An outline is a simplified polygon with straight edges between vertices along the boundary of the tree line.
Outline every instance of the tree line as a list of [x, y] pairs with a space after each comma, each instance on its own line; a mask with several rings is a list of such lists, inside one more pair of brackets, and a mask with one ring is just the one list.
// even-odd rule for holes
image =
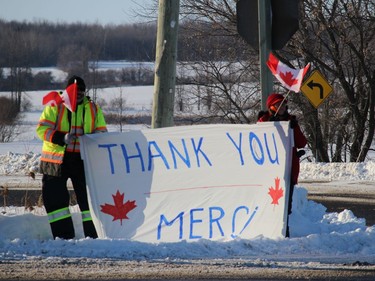
[[155, 54], [155, 46], [156, 28], [155, 24], [113, 25], [104, 26], [97, 24], [91, 24], [75, 23], [71, 24], [53, 23], [45, 21], [37, 22], [21, 22], [0, 20], [0, 47], [2, 51], [0, 54], [0, 67], [11, 67], [15, 66], [30, 67], [38, 67], [62, 65], [73, 63], [76, 58], [80, 56], [93, 60], [120, 60], [143, 61], [150, 61], [154, 60]]
[[[0, 19], [0, 50], [0, 68], [9, 67], [40, 67], [57, 66], [66, 67], [80, 62], [87, 65], [89, 61], [110, 60], [155, 61], [156, 27], [155, 23], [116, 25], [107, 25], [75, 23], [71, 24], [53, 23], [45, 21], [29, 22], [5, 21]], [[192, 35], [190, 29], [185, 29], [183, 23], [180, 27], [178, 54], [178, 58], [183, 61], [200, 59], [190, 53], [190, 47], [206, 45], [204, 49], [208, 50], [215, 45], [213, 38], [198, 38]], [[196, 28], [209, 29], [209, 23], [201, 23]], [[188, 47], [182, 43], [187, 36], [190, 40]], [[225, 46], [225, 37], [218, 36], [215, 41], [221, 40]], [[207, 52], [211, 59], [215, 59], [214, 52]]]
[[[114, 86], [114, 80], [120, 84], [137, 85], [151, 85], [153, 81], [153, 73], [141, 67], [135, 67], [118, 71], [111, 70], [99, 73], [97, 62], [111, 60], [115, 61], [122, 60], [140, 62], [155, 61], [156, 29], [156, 23], [117, 25], [107, 25], [75, 23], [71, 24], [53, 23], [45, 21], [27, 22], [8, 21], [0, 20], [0, 49], [0, 91], [9, 91], [17, 93], [24, 90], [52, 89], [62, 87], [64, 83], [60, 84], [53, 79], [50, 72], [41, 72], [36, 75], [32, 74], [31, 67], [57, 67], [70, 74], [78, 74], [85, 77], [89, 85], [96, 87]], [[179, 60], [186, 61], [226, 59], [225, 53], [212, 52], [216, 49], [217, 42], [221, 41], [224, 47], [226, 39], [224, 36], [202, 38], [194, 36], [192, 29], [183, 27], [192, 25], [188, 22], [181, 25], [179, 31], [178, 56]], [[210, 23], [198, 23], [197, 29], [211, 29]], [[199, 52], [191, 52], [192, 48], [199, 49]], [[9, 73], [5, 73], [4, 68], [9, 69]], [[17, 98], [17, 103], [21, 102]]]

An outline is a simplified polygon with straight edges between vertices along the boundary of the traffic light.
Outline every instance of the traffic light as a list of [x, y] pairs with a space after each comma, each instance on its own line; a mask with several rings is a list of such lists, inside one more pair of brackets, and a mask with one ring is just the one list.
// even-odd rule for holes
[[271, 0], [272, 18], [272, 33], [271, 38], [272, 42], [272, 49], [277, 50], [282, 49], [285, 45], [299, 28], [299, 0]]
[[[300, 0], [271, 0], [271, 24], [272, 28], [271, 33], [272, 50], [278, 50], [283, 48], [293, 35], [299, 29], [299, 4]], [[259, 45], [258, 8], [258, 0], [239, 0], [236, 5], [237, 13], [237, 29], [239, 33], [253, 48], [258, 49]]]
[[237, 17], [237, 28], [238, 32], [245, 40], [248, 43], [255, 49], [259, 48], [259, 38], [258, 15], [258, 0], [239, 0], [236, 5]]

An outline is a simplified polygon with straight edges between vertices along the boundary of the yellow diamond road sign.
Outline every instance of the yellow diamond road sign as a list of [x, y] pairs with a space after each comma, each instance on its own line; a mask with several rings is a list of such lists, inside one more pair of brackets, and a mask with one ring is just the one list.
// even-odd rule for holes
[[318, 108], [323, 101], [331, 94], [332, 90], [333, 90], [331, 86], [323, 76], [318, 70], [314, 70], [307, 80], [306, 79], [301, 87], [301, 91], [309, 100], [312, 105], [316, 108]]

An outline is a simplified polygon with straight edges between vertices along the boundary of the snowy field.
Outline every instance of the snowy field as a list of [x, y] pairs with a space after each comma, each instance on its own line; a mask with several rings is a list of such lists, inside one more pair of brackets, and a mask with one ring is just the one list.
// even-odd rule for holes
[[[178, 260], [192, 261], [201, 259], [208, 260], [244, 260], [256, 266], [268, 266], [281, 267], [290, 265], [308, 268], [341, 267], [345, 264], [351, 264], [357, 261], [375, 264], [375, 226], [366, 226], [365, 219], [355, 217], [350, 209], [339, 213], [329, 213], [323, 205], [307, 200], [307, 190], [303, 182], [328, 182], [325, 192], [346, 192], [344, 186], [350, 186], [351, 192], [362, 192], [375, 193], [374, 179], [375, 173], [375, 161], [369, 160], [364, 163], [335, 164], [302, 162], [300, 178], [301, 182], [295, 191], [293, 203], [293, 212], [290, 219], [291, 237], [273, 240], [261, 237], [249, 240], [232, 240], [217, 242], [203, 240], [192, 243], [185, 242], [152, 244], [126, 240], [102, 239], [84, 239], [77, 206], [71, 207], [77, 232], [77, 238], [69, 241], [52, 239], [44, 208], [35, 208], [32, 212], [20, 207], [0, 207], [0, 260], [16, 260], [53, 258], [92, 258], [97, 260], [110, 258], [134, 261], [151, 260], [165, 261]], [[22, 132], [13, 143], [0, 143], [0, 185], [5, 186], [14, 180], [28, 184], [33, 180], [26, 175], [31, 171], [36, 171], [39, 163], [39, 154], [41, 150], [41, 141], [37, 139], [35, 132], [36, 124], [42, 109], [41, 100], [45, 92], [30, 92], [28, 95], [33, 105], [33, 112], [27, 112], [22, 127]], [[140, 110], [151, 110], [152, 87], [130, 87], [122, 89], [128, 105]], [[118, 95], [119, 89], [104, 89], [99, 95], [106, 99]], [[139, 125], [128, 129], [146, 128]], [[115, 131], [117, 127], [110, 127], [109, 131]]]

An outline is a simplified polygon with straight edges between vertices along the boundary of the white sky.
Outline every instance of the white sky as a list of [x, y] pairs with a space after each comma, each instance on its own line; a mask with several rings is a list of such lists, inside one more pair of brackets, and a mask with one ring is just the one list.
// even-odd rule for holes
[[43, 20], [60, 23], [75, 23], [73, 22], [108, 24], [125, 24], [144, 21], [144, 19], [135, 16], [133, 10], [140, 11], [144, 10], [140, 6], [151, 5], [155, 0], [67, 0], [0, 0], [0, 19], [8, 21], [14, 20], [19, 21], [26, 21], [30, 22], [34, 21]]

